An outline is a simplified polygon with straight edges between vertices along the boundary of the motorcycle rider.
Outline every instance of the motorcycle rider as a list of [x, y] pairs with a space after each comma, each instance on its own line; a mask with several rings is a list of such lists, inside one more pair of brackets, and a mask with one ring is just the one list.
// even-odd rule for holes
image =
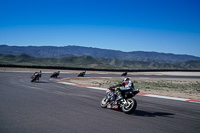
[[42, 73], [41, 69], [38, 73], [38, 74], [41, 78], [42, 75]]
[[121, 86], [122, 86], [124, 87], [120, 87], [120, 89], [117, 94], [119, 94], [116, 96], [118, 96], [116, 100], [119, 100], [123, 98], [121, 94], [121, 90], [125, 90], [123, 91], [127, 90], [128, 92], [128, 90], [133, 91], [135, 90], [133, 83], [129, 78], [124, 78], [123, 82], [122, 82]]
[[59, 76], [60, 72], [60, 71], [58, 71], [57, 73]]
[[57, 72], [54, 72], [54, 74], [56, 77], [56, 79], [58, 75], [59, 77], [60, 71]]
[[[115, 106], [116, 101], [118, 101], [122, 99], [123, 99], [123, 97], [121, 93], [121, 91], [134, 91], [135, 89], [132, 81], [128, 78], [124, 78], [124, 79], [121, 84], [119, 84], [115, 86], [110, 87], [111, 91], [114, 87], [115, 89], [114, 90], [117, 97], [115, 101], [113, 102], [114, 104], [113, 103], [113, 108], [116, 108], [116, 104]], [[108, 108], [111, 108], [111, 103], [109, 103], [108, 106]]]
[[39, 72], [35, 72], [32, 76], [31, 78], [35, 78], [33, 77], [37, 76], [37, 80], [39, 80], [40, 77], [41, 79], [42, 73], [41, 69]]

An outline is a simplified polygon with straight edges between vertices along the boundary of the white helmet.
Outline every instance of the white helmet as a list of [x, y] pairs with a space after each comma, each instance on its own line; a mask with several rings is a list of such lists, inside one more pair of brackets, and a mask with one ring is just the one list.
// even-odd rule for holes
[[123, 82], [130, 80], [129, 78], [124, 78]]

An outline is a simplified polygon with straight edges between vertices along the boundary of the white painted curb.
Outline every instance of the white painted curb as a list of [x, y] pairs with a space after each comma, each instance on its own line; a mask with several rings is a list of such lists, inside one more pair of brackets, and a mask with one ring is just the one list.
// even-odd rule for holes
[[[199, 100], [195, 100], [182, 98], [171, 97], [165, 96], [156, 95], [148, 94], [142, 94], [140, 93], [137, 95], [150, 97], [157, 98], [166, 99], [180, 101], [184, 101], [196, 103], [200, 103], [200, 101]], [[56, 82], [58, 83], [68, 85], [77, 86], [91, 89], [100, 90], [106, 91], [107, 89], [106, 88], [94, 87], [86, 86], [72, 83], [66, 82]]]

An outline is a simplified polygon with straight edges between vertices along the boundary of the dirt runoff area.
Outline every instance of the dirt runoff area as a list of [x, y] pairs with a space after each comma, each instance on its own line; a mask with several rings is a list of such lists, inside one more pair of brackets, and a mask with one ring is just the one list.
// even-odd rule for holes
[[[187, 79], [183, 78], [179, 79], [163, 78], [129, 78], [133, 81], [135, 88], [140, 90], [140, 93], [148, 94], [152, 94], [164, 96], [168, 96], [175, 97], [191, 99], [196, 100], [200, 100], [200, 79]], [[62, 79], [62, 81], [79, 84], [83, 85], [88, 86], [98, 87], [107, 88], [114, 85], [121, 83], [123, 79], [122, 77], [104, 78], [90, 78], [78, 77], [76, 78], [68, 78]]]

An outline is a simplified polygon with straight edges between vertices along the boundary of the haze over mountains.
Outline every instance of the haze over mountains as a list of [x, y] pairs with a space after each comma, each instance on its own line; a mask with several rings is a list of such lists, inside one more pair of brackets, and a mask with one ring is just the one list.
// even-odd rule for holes
[[62, 47], [48, 46], [16, 46], [0, 45], [0, 54], [4, 54], [17, 55], [25, 54], [33, 57], [44, 58], [57, 58], [73, 56], [83, 56], [85, 55], [90, 56], [94, 58], [99, 58], [114, 59], [130, 61], [154, 62], [163, 63], [178, 63], [190, 61], [200, 61], [200, 57], [193, 56], [189, 55], [181, 55], [169, 53], [148, 52], [140, 51], [129, 52], [125, 52], [121, 51], [104, 49], [88, 47], [76, 46], [66, 46]]

